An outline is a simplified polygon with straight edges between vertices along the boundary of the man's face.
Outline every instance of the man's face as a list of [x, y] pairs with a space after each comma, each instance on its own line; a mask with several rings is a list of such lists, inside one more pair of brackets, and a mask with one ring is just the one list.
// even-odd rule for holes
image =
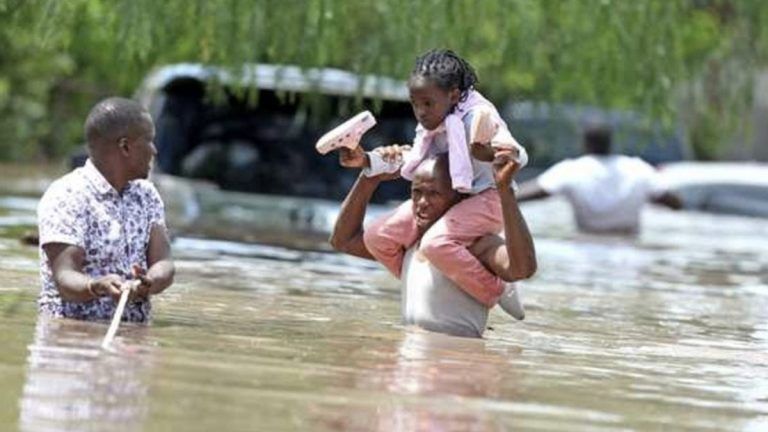
[[452, 206], [459, 201], [459, 194], [451, 188], [450, 179], [445, 176], [435, 175], [431, 172], [417, 172], [413, 179], [411, 189], [411, 196], [413, 204], [413, 212], [418, 229], [423, 233], [427, 229], [436, 221]]
[[148, 177], [150, 171], [153, 163], [153, 160], [157, 153], [154, 143], [155, 132], [154, 125], [149, 115], [145, 115], [145, 120], [134, 137], [128, 139], [128, 145], [129, 149], [128, 156], [128, 162], [130, 169], [131, 177], [144, 179]]
[[458, 89], [446, 90], [438, 86], [430, 79], [419, 76], [415, 76], [410, 79], [409, 84], [409, 90], [410, 100], [414, 114], [417, 120], [422, 126], [428, 130], [434, 130], [441, 124], [453, 106], [458, 103], [459, 95]]

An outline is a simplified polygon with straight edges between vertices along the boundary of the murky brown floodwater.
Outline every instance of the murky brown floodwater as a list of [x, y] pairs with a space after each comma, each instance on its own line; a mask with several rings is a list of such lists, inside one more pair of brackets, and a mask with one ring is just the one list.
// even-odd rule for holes
[[338, 255], [179, 238], [174, 244], [178, 269], [177, 284], [155, 301], [155, 321], [150, 327], [122, 326], [118, 334], [118, 355], [98, 350], [107, 325], [37, 319], [34, 301], [38, 289], [36, 249], [18, 244], [19, 226], [33, 223], [34, 200], [2, 198], [0, 202], [0, 420], [4, 430], [145, 430], [149, 431], [310, 430], [751, 430], [768, 430], [768, 229], [767, 221], [648, 210], [644, 235], [637, 241], [593, 238], [574, 234], [565, 205], [556, 200], [524, 207], [535, 234], [541, 270], [523, 290], [528, 312], [526, 322], [514, 322], [495, 309], [485, 340], [459, 339], [400, 327], [397, 284], [375, 265]]

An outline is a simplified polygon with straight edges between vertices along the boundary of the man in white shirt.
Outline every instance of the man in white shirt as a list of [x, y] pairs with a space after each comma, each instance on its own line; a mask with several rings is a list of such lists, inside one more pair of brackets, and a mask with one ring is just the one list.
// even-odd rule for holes
[[611, 154], [611, 131], [609, 127], [601, 125], [589, 125], [584, 132], [584, 149], [586, 154], [576, 159], [567, 159], [556, 164], [535, 179], [522, 184], [517, 195], [518, 202], [543, 198], [553, 195], [563, 195], [572, 206], [577, 226], [581, 231], [593, 233], [636, 234], [639, 230], [641, 210], [644, 204], [649, 201], [675, 209], [681, 209], [680, 199], [668, 190], [659, 180], [654, 168], [639, 158]]

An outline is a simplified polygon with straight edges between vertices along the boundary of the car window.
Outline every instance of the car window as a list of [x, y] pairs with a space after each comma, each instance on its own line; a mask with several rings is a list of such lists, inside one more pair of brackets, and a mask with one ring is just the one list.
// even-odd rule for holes
[[[364, 108], [372, 110], [377, 118], [377, 125], [363, 137], [362, 144], [366, 149], [394, 143], [407, 143], [412, 140], [415, 122], [408, 102], [361, 100], [348, 97], [283, 93], [270, 90], [223, 90], [216, 99], [207, 96], [202, 83], [192, 80], [181, 80], [165, 87], [162, 103], [155, 114], [157, 131], [158, 163], [163, 171], [175, 175], [212, 181], [224, 189], [255, 193], [342, 200], [357, 177], [358, 171], [340, 168], [336, 153], [323, 156], [316, 152], [314, 146], [320, 136]], [[401, 180], [383, 184], [372, 201], [381, 203], [406, 199], [409, 186]], [[258, 104], [248, 103], [256, 97]]]

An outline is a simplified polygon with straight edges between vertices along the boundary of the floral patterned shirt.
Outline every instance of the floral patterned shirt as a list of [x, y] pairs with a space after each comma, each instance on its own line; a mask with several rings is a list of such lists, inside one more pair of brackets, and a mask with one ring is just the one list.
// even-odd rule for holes
[[[40, 261], [42, 288], [38, 301], [39, 311], [51, 316], [90, 320], [111, 320], [116, 304], [110, 297], [103, 297], [85, 302], [72, 302], [62, 299], [54, 281], [50, 264], [43, 250], [44, 245], [52, 243], [63, 243], [80, 247], [85, 251], [84, 273], [93, 278], [114, 274], [126, 279], [131, 278], [131, 268], [134, 263], [147, 270], [147, 252], [151, 228], [156, 225], [165, 229], [164, 210], [163, 202], [154, 186], [148, 180], [136, 180], [129, 183], [120, 195], [109, 183], [89, 159], [84, 167], [76, 169], [53, 183], [42, 197], [38, 207], [38, 221], [40, 241]], [[148, 299], [127, 303], [122, 320], [137, 322], [146, 322], [150, 319], [151, 305]]]

